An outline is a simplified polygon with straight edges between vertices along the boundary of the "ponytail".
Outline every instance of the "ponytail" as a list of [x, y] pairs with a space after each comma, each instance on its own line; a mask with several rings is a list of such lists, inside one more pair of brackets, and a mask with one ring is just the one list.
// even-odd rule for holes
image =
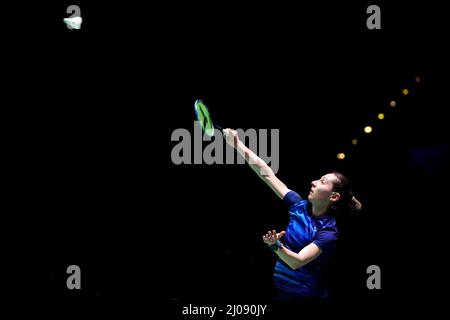
[[353, 196], [351, 200], [350, 207], [351, 212], [353, 213], [357, 213], [361, 211], [362, 209], [362, 205], [360, 201], [354, 196]]
[[340, 194], [340, 198], [335, 203], [331, 205], [330, 210], [330, 214], [334, 216], [346, 215], [359, 213], [361, 211], [362, 205], [360, 201], [353, 195], [351, 188], [351, 183], [349, 179], [341, 173], [337, 172], [331, 172], [337, 177], [338, 181], [334, 183], [333, 190], [334, 191]]

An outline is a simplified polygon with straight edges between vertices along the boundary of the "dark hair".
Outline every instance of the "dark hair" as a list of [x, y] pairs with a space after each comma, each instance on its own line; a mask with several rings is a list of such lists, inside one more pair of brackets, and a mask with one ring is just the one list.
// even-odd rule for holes
[[345, 215], [357, 213], [361, 211], [362, 206], [360, 201], [355, 198], [351, 189], [351, 182], [346, 176], [341, 173], [337, 172], [330, 172], [335, 175], [337, 179], [333, 184], [333, 191], [340, 194], [340, 198], [333, 204], [331, 206], [329, 210], [331, 215], [335, 216], [340, 215]]

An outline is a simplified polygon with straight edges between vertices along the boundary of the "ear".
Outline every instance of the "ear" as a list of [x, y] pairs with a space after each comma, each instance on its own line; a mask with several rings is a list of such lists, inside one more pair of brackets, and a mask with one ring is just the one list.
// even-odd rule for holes
[[341, 196], [340, 195], [338, 192], [332, 192], [330, 197], [330, 201], [335, 202], [339, 200]]

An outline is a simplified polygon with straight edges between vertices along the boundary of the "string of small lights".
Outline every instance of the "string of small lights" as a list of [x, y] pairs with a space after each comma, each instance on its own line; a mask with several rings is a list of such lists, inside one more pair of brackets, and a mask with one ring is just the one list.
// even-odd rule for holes
[[[362, 130], [364, 134], [368, 135], [373, 133], [373, 125], [369, 123], [369, 124], [365, 125]], [[394, 100], [390, 100], [388, 105], [390, 110], [391, 109], [399, 107], [398, 106], [398, 98], [397, 100], [393, 99]], [[345, 152], [342, 151], [337, 153], [336, 157], [338, 160], [342, 160], [346, 159], [347, 155]], [[377, 119], [378, 121], [382, 121], [386, 118], [386, 114], [382, 112], [381, 112], [377, 114]], [[358, 137], [356, 137], [351, 140], [351, 145], [353, 146], [357, 146], [360, 142], [361, 139], [358, 139]], [[410, 94], [410, 89], [406, 88], [403, 88], [400, 95], [407, 96]], [[413, 81], [417, 84], [421, 83], [422, 80], [420, 76], [416, 76]]]

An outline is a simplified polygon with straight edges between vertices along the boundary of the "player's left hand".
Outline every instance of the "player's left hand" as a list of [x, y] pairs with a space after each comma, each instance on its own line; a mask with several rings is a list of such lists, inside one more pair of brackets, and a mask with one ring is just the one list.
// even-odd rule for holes
[[279, 240], [287, 233], [284, 231], [279, 232], [281, 233], [276, 233], [275, 229], [271, 231], [267, 231], [269, 232], [263, 236], [263, 242], [270, 246], [276, 244], [277, 240]]

